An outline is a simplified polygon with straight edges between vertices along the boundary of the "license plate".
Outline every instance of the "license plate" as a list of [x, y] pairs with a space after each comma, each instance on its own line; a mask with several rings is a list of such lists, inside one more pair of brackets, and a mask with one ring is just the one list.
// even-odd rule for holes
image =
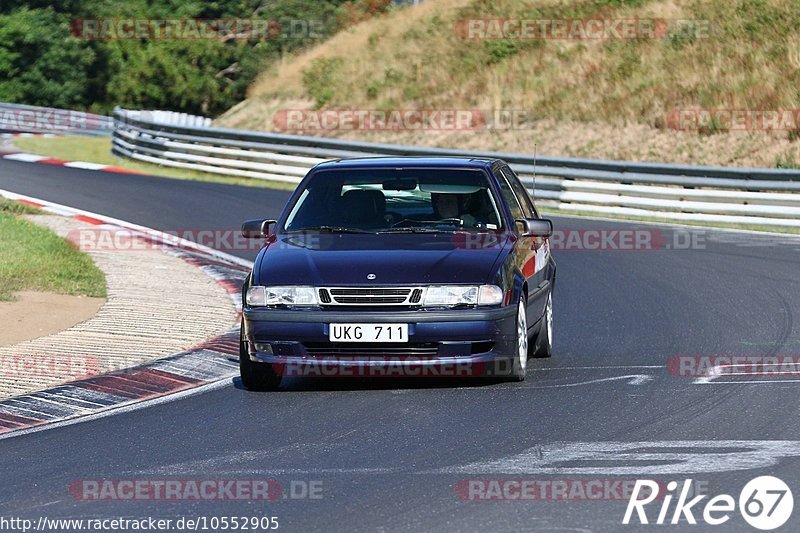
[[351, 323], [329, 324], [329, 340], [332, 342], [353, 342], [376, 343], [397, 343], [408, 342], [408, 324], [389, 323], [385, 324]]

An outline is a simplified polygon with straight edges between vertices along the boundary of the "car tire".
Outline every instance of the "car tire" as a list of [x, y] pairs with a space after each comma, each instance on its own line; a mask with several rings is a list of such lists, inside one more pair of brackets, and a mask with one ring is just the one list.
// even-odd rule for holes
[[264, 391], [277, 390], [280, 385], [282, 377], [274, 372], [271, 364], [260, 363], [251, 361], [244, 341], [242, 328], [240, 335], [240, 350], [239, 359], [241, 380], [242, 384], [247, 390], [256, 391]]
[[524, 381], [525, 379], [529, 348], [527, 329], [526, 306], [526, 301], [524, 296], [520, 298], [517, 309], [516, 324], [516, 352], [514, 355], [512, 367], [512, 373], [509, 380], [519, 382]]
[[536, 339], [532, 346], [532, 356], [535, 358], [548, 358], [552, 356], [553, 322], [553, 314], [552, 291], [548, 296], [547, 302]]

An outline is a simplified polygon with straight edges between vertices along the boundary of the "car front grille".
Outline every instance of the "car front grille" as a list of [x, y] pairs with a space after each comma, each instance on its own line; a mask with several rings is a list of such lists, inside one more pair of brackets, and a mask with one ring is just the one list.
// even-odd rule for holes
[[319, 302], [323, 305], [388, 306], [411, 306], [420, 305], [422, 301], [423, 289], [418, 287], [362, 287], [356, 288], [332, 287], [318, 289]]
[[438, 343], [431, 342], [429, 343], [411, 343], [398, 346], [392, 346], [385, 344], [359, 344], [355, 345], [335, 343], [304, 343], [305, 350], [308, 355], [314, 357], [335, 357], [344, 358], [351, 357], [356, 358], [368, 356], [379, 357], [435, 357], [438, 352]]

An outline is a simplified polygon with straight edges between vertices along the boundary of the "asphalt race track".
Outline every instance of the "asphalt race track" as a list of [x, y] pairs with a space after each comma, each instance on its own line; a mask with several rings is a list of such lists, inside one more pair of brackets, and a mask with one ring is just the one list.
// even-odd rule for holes
[[[621, 525], [628, 499], [611, 496], [590, 501], [580, 497], [477, 502], [461, 490], [472, 480], [598, 481], [603, 484], [646, 477], [664, 483], [692, 479], [705, 493], [738, 495], [746, 482], [760, 475], [777, 475], [796, 491], [800, 490], [800, 377], [748, 376], [705, 380], [676, 375], [673, 356], [798, 355], [800, 349], [800, 256], [800, 240], [776, 236], [763, 236], [600, 221], [556, 218], [557, 230], [637, 229], [655, 235], [659, 250], [554, 250], [559, 269], [555, 298], [555, 357], [530, 362], [525, 383], [474, 384], [450, 379], [337, 380], [296, 378], [276, 394], [243, 391], [237, 379], [223, 387], [175, 401], [63, 427], [0, 440], [0, 515], [32, 518], [278, 516], [281, 531], [354, 530], [626, 531], [639, 528]], [[287, 192], [0, 161], [0, 188], [99, 213], [159, 229], [236, 229], [243, 219], [278, 215]], [[274, 501], [81, 501], [68, 491], [73, 482], [87, 480], [181, 479], [278, 480], [285, 494]], [[752, 530], [737, 511], [720, 530]], [[800, 513], [797, 509], [785, 529], [798, 530]], [[714, 530], [708, 525], [691, 526], [683, 519], [685, 531]], [[646, 508], [652, 523], [661, 503]], [[693, 510], [701, 520], [703, 502]], [[318, 497], [306, 498], [309, 486]]]

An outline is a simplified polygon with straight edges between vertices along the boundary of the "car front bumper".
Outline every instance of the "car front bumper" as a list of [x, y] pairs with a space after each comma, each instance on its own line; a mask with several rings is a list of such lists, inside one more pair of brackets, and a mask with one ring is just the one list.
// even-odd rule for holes
[[[516, 310], [513, 305], [499, 308], [423, 311], [284, 310], [246, 307], [243, 311], [246, 347], [251, 361], [272, 364], [275, 370], [284, 376], [311, 377], [329, 376], [334, 377], [380, 376], [393, 377], [480, 377], [509, 375], [516, 352]], [[330, 343], [328, 326], [332, 323], [408, 323], [409, 342], [376, 344], [348, 343]]]

